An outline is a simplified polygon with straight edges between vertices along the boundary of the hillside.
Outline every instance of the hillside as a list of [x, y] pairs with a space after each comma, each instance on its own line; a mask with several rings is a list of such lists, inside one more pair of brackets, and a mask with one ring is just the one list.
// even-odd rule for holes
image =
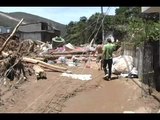
[[17, 20], [21, 20], [19, 19], [24, 18], [24, 22], [28, 22], [26, 23], [33, 22], [41, 22], [39, 21], [43, 22], [46, 22], [53, 25], [54, 26], [61, 31], [61, 35], [64, 36], [66, 33], [66, 26], [62, 24], [48, 19], [35, 15], [22, 12], [18, 12], [8, 13], [0, 12], [0, 25], [14, 27], [16, 27], [14, 26], [18, 23]]
[[2, 12], [0, 12], [0, 26], [11, 27], [15, 27], [19, 20], [19, 19], [14, 18], [10, 16], [6, 13]]

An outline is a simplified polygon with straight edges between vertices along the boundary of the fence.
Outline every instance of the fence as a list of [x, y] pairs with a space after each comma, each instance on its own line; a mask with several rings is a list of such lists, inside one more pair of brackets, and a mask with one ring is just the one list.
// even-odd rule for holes
[[138, 75], [141, 80], [143, 83], [148, 85], [149, 87], [144, 89], [147, 89], [149, 94], [151, 94], [153, 88], [157, 90], [158, 91], [160, 91], [160, 73], [159, 75], [160, 69], [160, 57], [159, 52], [160, 54], [160, 46], [159, 41], [155, 41], [153, 42], [146, 42], [142, 44], [142, 45], [138, 47], [134, 47], [133, 44], [129, 43], [122, 43], [123, 50], [123, 54], [125, 55], [129, 55], [133, 57], [134, 62], [134, 66], [136, 67], [138, 71]]

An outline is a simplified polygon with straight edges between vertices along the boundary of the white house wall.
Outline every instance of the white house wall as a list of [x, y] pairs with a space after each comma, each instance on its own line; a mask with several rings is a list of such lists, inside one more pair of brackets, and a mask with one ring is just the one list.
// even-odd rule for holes
[[160, 7], [141, 7], [141, 12], [144, 13], [148, 13], [159, 12], [160, 14]]

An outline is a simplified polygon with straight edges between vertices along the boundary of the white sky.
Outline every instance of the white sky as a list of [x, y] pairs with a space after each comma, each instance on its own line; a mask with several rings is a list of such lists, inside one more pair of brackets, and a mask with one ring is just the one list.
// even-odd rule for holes
[[[50, 19], [59, 23], [66, 24], [66, 25], [71, 21], [79, 21], [80, 17], [85, 16], [88, 18], [92, 15], [97, 12], [101, 12], [101, 8], [100, 6], [98, 7], [0, 7], [0, 11], [5, 12], [24, 12], [40, 16], [46, 18]], [[111, 15], [115, 15], [115, 9], [119, 7], [110, 7], [108, 11], [108, 7], [103, 7], [104, 14], [105, 13]]]

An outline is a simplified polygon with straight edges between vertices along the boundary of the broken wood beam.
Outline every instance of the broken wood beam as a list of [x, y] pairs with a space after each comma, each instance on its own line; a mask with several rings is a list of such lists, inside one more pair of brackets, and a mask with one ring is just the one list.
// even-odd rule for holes
[[13, 36], [16, 31], [22, 22], [23, 21], [23, 17], [18, 24], [16, 26], [10, 35], [3, 44], [1, 49], [0, 50], [0, 55], [4, 49], [12, 36]]
[[45, 72], [55, 72], [55, 71], [47, 68], [43, 68]]
[[46, 63], [42, 61], [39, 61], [38, 64], [39, 65], [42, 67], [46, 68], [59, 72], [63, 72], [67, 70], [67, 68], [54, 65]]
[[22, 61], [31, 63], [36, 64], [37, 64], [39, 60], [34, 59], [26, 57], [24, 57], [23, 56]]
[[42, 79], [47, 79], [45, 71], [38, 65], [34, 65], [33, 68], [35, 72], [37, 79], [37, 80]]
[[30, 58], [24, 57], [23, 56], [22, 61], [31, 63], [41, 65], [39, 66], [44, 67], [50, 69], [54, 71], [63, 72], [67, 70], [67, 68], [54, 65], [49, 64], [42, 61]]

